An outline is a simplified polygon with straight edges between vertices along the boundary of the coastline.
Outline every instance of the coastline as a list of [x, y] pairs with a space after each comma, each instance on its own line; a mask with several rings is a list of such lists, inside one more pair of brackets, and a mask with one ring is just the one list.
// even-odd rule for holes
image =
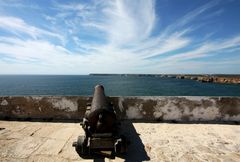
[[240, 84], [240, 75], [234, 74], [110, 74], [94, 73], [90, 73], [89, 76], [113, 76], [132, 77], [163, 77], [181, 79], [189, 79], [199, 81], [205, 83], [212, 83], [231, 84]]
[[205, 83], [213, 83], [230, 84], [240, 84], [240, 76], [238, 75], [218, 75], [220, 76], [216, 75], [177, 75], [176, 78], [179, 79], [189, 79], [199, 81]]

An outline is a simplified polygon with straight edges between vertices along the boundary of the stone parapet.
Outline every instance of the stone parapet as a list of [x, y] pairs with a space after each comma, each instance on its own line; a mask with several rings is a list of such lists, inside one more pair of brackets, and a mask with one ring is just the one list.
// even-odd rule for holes
[[[185, 96], [168, 97], [158, 96], [126, 96], [124, 97], [108, 97], [109, 101], [112, 102], [118, 118], [123, 119], [137, 120], [153, 122], [164, 121], [193, 122], [203, 121], [218, 122], [240, 122], [240, 97], [215, 97]], [[25, 120], [62, 120], [77, 121], [83, 119], [87, 103], [90, 103], [92, 98], [88, 96], [20, 96], [5, 96], [0, 98], [0, 119]]]

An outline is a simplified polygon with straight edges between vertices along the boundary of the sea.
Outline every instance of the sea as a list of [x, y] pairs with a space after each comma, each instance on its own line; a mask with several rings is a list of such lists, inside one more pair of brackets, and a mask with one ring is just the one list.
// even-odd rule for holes
[[240, 96], [240, 85], [229, 84], [209, 83], [204, 83], [193, 80], [162, 77], [144, 76], [126, 76], [116, 75], [110, 76], [76, 75], [0, 75], [0, 96], [18, 96], [41, 95], [68, 96], [91, 96], [94, 90], [94, 86], [98, 84], [102, 84], [105, 89], [105, 94], [108, 96]]

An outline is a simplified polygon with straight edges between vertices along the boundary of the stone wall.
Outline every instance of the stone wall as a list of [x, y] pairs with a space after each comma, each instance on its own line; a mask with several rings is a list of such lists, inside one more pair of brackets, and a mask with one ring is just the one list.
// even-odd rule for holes
[[[114, 108], [119, 119], [126, 119], [146, 121], [152, 122], [159, 121], [175, 121], [184, 122], [211, 121], [217, 122], [222, 121], [240, 121], [240, 97], [194, 97], [190, 96], [182, 97], [163, 97], [157, 96], [135, 97], [127, 96], [125, 97], [108, 97], [109, 101], [113, 104]], [[42, 120], [64, 120], [77, 121], [82, 119], [84, 115], [87, 103], [91, 103], [91, 97], [71, 96], [22, 96], [20, 97], [0, 97], [0, 119], [12, 119], [29, 120], [33, 119]]]

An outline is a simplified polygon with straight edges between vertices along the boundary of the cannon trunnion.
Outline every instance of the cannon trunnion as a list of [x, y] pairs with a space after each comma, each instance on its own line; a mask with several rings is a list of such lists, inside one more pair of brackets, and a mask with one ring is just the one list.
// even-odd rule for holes
[[79, 136], [77, 142], [74, 142], [73, 145], [80, 156], [84, 158], [89, 157], [93, 155], [100, 155], [112, 157], [119, 154], [126, 152], [127, 144], [126, 140], [124, 136], [120, 134], [118, 124], [119, 126], [119, 122], [117, 121], [116, 114], [113, 108], [112, 104], [109, 103], [104, 93], [104, 87], [101, 85], [97, 85], [95, 88], [93, 98], [91, 104], [87, 105], [86, 112], [82, 123], [80, 123], [85, 132], [85, 136]]

